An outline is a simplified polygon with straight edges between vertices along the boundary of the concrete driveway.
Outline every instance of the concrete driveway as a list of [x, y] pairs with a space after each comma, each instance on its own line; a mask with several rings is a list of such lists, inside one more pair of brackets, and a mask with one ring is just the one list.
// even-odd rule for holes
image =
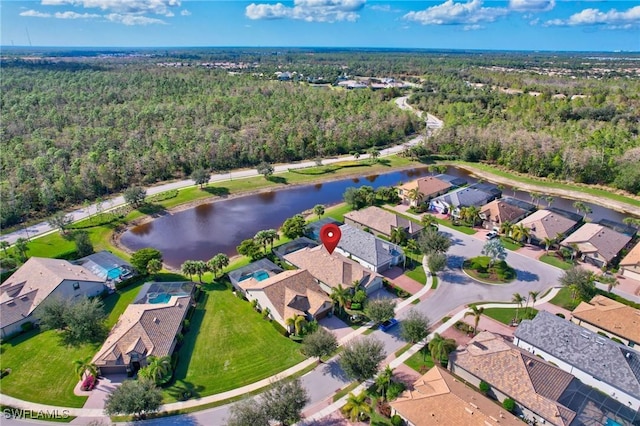
[[395, 286], [396, 286], [413, 295], [422, 289], [425, 286], [405, 275], [402, 269], [398, 267], [393, 268], [388, 270], [383, 273], [384, 277]]

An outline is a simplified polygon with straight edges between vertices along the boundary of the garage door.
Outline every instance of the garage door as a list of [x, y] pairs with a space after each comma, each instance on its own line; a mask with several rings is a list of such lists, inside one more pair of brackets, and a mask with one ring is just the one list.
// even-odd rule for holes
[[640, 281], [640, 273], [629, 270], [625, 268], [626, 269], [622, 269], [622, 275], [625, 277], [636, 280]]

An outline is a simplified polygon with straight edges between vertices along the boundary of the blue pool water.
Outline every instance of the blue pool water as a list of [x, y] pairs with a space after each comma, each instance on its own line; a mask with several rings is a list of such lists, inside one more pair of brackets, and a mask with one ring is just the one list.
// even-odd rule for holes
[[172, 296], [167, 293], [162, 293], [148, 299], [148, 303], [153, 304], [165, 303], [169, 302], [169, 301], [171, 297]]
[[613, 419], [607, 418], [607, 420], [605, 424], [605, 426], [622, 426], [621, 424], [614, 420]]
[[253, 275], [254, 278], [258, 281], [262, 281], [269, 278], [269, 274], [265, 271], [263, 270], [259, 270], [261, 271], [256, 271]]
[[107, 278], [111, 280], [119, 278], [121, 275], [125, 274], [126, 271], [119, 267], [111, 269], [108, 271], [107, 272]]

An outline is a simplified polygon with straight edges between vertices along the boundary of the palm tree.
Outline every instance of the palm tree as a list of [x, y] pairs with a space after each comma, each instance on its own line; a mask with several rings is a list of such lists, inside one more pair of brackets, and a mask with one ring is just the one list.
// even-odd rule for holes
[[207, 262], [209, 268], [214, 274], [214, 279], [217, 275], [217, 272], [223, 270], [229, 263], [229, 257], [223, 253], [217, 254], [211, 259]]
[[548, 207], [552, 207], [551, 206], [554, 201], [554, 197], [552, 196], [546, 196], [545, 198]]
[[513, 227], [512, 232], [512, 238], [517, 241], [522, 242], [526, 241], [530, 238], [531, 234], [530, 232], [531, 230], [523, 224], [518, 224]]
[[22, 262], [26, 261], [27, 257], [27, 255], [26, 254], [28, 250], [27, 241], [25, 238], [20, 237], [15, 241], [14, 245], [17, 252]]
[[0, 241], [0, 249], [2, 249], [5, 257], [8, 257], [7, 250], [10, 246], [9, 242], [5, 241]]
[[355, 160], [356, 158], [356, 160], [360, 158], [361, 155], [360, 152], [356, 151], [352, 154], [354, 158]]
[[413, 205], [417, 206], [422, 202], [424, 198], [424, 194], [420, 192], [419, 188], [415, 187], [408, 191], [407, 198], [408, 196], [409, 200], [413, 202]]
[[396, 227], [391, 230], [390, 239], [392, 243], [402, 245], [407, 241], [408, 237], [407, 233], [405, 229], [401, 227]]
[[199, 282], [202, 283], [202, 275], [207, 272], [208, 272], [209, 268], [205, 262], [201, 260], [196, 260], [198, 261], [194, 261], [194, 273], [198, 275], [199, 279]]
[[144, 370], [143, 376], [147, 377], [153, 381], [157, 384], [163, 382], [170, 374], [172, 370], [171, 363], [171, 358], [168, 356], [158, 357], [152, 356], [147, 357], [147, 365], [142, 371]]
[[259, 245], [263, 247], [265, 254], [267, 251], [268, 239], [268, 235], [266, 230], [260, 230], [255, 234], [254, 239], [258, 245]]
[[357, 421], [364, 420], [370, 415], [372, 410], [371, 406], [367, 400], [368, 398], [365, 392], [362, 392], [357, 396], [350, 392], [345, 405], [341, 409], [344, 414], [348, 416], [351, 422], [355, 422]]
[[471, 316], [475, 317], [474, 318], [474, 336], [477, 332], [477, 328], [481, 317], [485, 309], [484, 307], [478, 307], [477, 305], [473, 304], [468, 307], [472, 310], [470, 311], [465, 312], [464, 317]]
[[147, 265], [147, 271], [150, 275], [154, 276], [159, 273], [162, 269], [162, 262], [158, 259], [150, 259]]
[[393, 370], [388, 364], [385, 369], [377, 376], [376, 381], [376, 389], [378, 393], [384, 401], [384, 399], [386, 394], [386, 390], [391, 382], [393, 375]]
[[615, 276], [611, 275], [607, 276], [608, 275], [599, 275], [597, 279], [600, 283], [608, 285], [607, 286], [607, 293], [611, 293], [612, 289], [618, 285], [619, 285], [619, 282]]
[[83, 379], [86, 372], [87, 375], [97, 377], [98, 373], [97, 366], [91, 362], [92, 357], [89, 356], [85, 358], [73, 361], [74, 368], [77, 375], [78, 375], [79, 379]]
[[318, 217], [319, 220], [323, 214], [324, 216], [325, 210], [325, 206], [321, 204], [318, 204], [314, 206], [313, 211]]
[[377, 148], [373, 147], [371, 148], [370, 148], [368, 152], [369, 152], [372, 163], [378, 162], [377, 161], [378, 157], [380, 156], [380, 152]]
[[540, 291], [529, 291], [529, 298], [531, 299], [532, 303], [532, 308], [536, 307], [535, 306], [535, 304], [540, 293]]
[[420, 249], [420, 248], [416, 240], [412, 239], [407, 240], [406, 249], [410, 252], [414, 253], [418, 253]]
[[455, 339], [447, 339], [443, 337], [439, 334], [435, 333], [433, 337], [429, 342], [428, 347], [430, 353], [433, 361], [442, 364], [443, 360], [445, 360], [449, 353], [456, 349], [457, 345]]
[[295, 334], [299, 336], [301, 334], [302, 328], [306, 323], [306, 318], [302, 315], [295, 315], [295, 316], [288, 318], [285, 322], [286, 325], [294, 330]]
[[543, 242], [545, 246], [545, 252], [548, 254], [550, 247], [554, 245], [555, 243], [555, 239], [549, 237], [545, 237], [543, 240]]
[[479, 218], [480, 209], [478, 207], [474, 206], [470, 206], [466, 208], [466, 220], [471, 223], [472, 226], [475, 226]]
[[580, 212], [584, 213], [583, 220], [585, 220], [587, 215], [588, 214], [592, 212], [592, 209], [584, 203], [580, 201], [577, 201], [573, 203], [573, 207], [576, 208], [577, 212], [580, 213]]
[[504, 221], [506, 222], [501, 223], [500, 228], [500, 233], [508, 237], [511, 232], [512, 232], [513, 228], [514, 225], [510, 222], [508, 221]]
[[422, 226], [426, 228], [437, 224], [437, 219], [434, 215], [430, 214], [426, 214], [422, 216], [421, 221]]
[[189, 277], [190, 281], [192, 281], [192, 276], [197, 273], [195, 267], [195, 261], [191, 260], [186, 260], [181, 266], [181, 270], [182, 274], [190, 276]]
[[532, 192], [534, 191], [530, 192], [530, 196], [533, 202], [535, 202], [536, 208], [539, 207], [539, 203], [541, 198], [542, 198], [542, 194], [537, 192]]
[[515, 186], [512, 186], [513, 196], [515, 199], [517, 191], [519, 191], [519, 188]]
[[349, 288], [343, 288], [341, 284], [339, 284], [333, 288], [330, 296], [334, 303], [336, 303], [343, 314], [344, 312], [344, 306], [345, 306], [350, 294]]
[[[265, 243], [271, 245], [271, 249], [273, 249], [274, 242], [280, 239], [279, 235], [277, 230], [273, 229], [268, 229], [260, 232], [264, 233], [262, 234], [262, 238], [266, 239], [265, 240]], [[266, 248], [265, 246], [265, 250], [266, 252]]]
[[517, 324], [518, 318], [519, 310], [522, 306], [522, 303], [526, 300], [523, 296], [518, 293], [514, 293], [512, 298], [512, 302], [517, 304], [518, 306], [516, 309], [516, 316], [515, 320]]

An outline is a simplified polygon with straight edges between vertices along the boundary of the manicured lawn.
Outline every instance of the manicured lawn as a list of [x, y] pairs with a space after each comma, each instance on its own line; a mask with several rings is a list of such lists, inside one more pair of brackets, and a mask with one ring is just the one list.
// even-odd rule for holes
[[426, 280], [427, 280], [425, 272], [423, 266], [419, 263], [415, 268], [406, 272], [405, 271], [405, 275], [409, 277], [423, 285], [426, 284]]
[[491, 267], [489, 267], [490, 258], [486, 256], [479, 256], [465, 260], [463, 264], [464, 272], [476, 279], [483, 282], [501, 284], [511, 282], [516, 276], [515, 271], [503, 261], [498, 261]]
[[437, 289], [438, 283], [438, 279], [436, 275], [433, 275], [432, 278], [432, 282], [431, 289]]
[[[516, 308], [485, 308], [484, 315], [496, 320], [506, 325], [510, 324], [512, 320], [516, 318]], [[518, 310], [518, 319], [522, 319], [525, 315], [525, 311], [524, 307]], [[529, 313], [537, 314], [538, 310], [530, 307], [525, 310]]]
[[476, 230], [468, 226], [464, 225], [455, 225], [449, 220], [447, 220], [436, 218], [437, 223], [444, 226], [454, 229], [468, 235], [474, 235], [476, 232]]
[[550, 265], [566, 270], [570, 269], [573, 265], [568, 262], [562, 260], [555, 256], [546, 254], [540, 257], [539, 260]]
[[[1, 347], [0, 368], [12, 368], [12, 373], [2, 379], [2, 393], [18, 398], [39, 403], [72, 407], [82, 407], [87, 398], [75, 396], [73, 390], [78, 381], [72, 362], [95, 354], [102, 344], [87, 344], [77, 347], [63, 346], [57, 331], [49, 330], [40, 332], [35, 330], [2, 343]], [[140, 288], [140, 283], [108, 296], [104, 301], [106, 311], [110, 312], [106, 325], [111, 328], [124, 310], [134, 299]]]
[[268, 321], [263, 320], [261, 315], [254, 311], [249, 303], [240, 299], [224, 286], [217, 284], [206, 285], [204, 299], [192, 317], [190, 331], [185, 334], [185, 338], [179, 353], [178, 367], [175, 374], [176, 382], [165, 391], [165, 402], [175, 401], [184, 388], [192, 389], [197, 396], [204, 396], [222, 392], [249, 384], [277, 373], [302, 361], [306, 358], [300, 353], [298, 344], [280, 335]]
[[422, 351], [418, 351], [413, 355], [406, 360], [404, 364], [417, 371], [423, 374], [429, 369], [433, 367], [434, 363], [428, 350], [426, 354]]
[[568, 287], [563, 287], [554, 298], [549, 301], [553, 304], [559, 306], [571, 311], [580, 303], [580, 300], [574, 300], [572, 297], [571, 291]]
[[344, 214], [345, 214], [353, 210], [351, 206], [345, 203], [342, 203], [334, 207], [326, 209], [325, 217], [330, 217], [340, 222], [344, 222]]
[[509, 250], [514, 251], [519, 249], [523, 246], [515, 242], [510, 238], [505, 237], [501, 236], [500, 239], [502, 242], [504, 247]]

